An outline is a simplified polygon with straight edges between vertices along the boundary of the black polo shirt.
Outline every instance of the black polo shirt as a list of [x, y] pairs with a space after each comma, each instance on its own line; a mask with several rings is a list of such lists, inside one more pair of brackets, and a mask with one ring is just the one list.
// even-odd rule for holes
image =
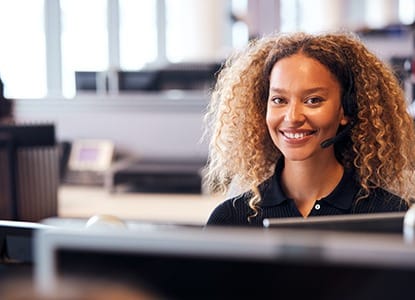
[[[248, 221], [248, 216], [253, 214], [253, 210], [249, 207], [248, 202], [252, 194], [249, 192], [227, 200], [222, 203], [214, 209], [209, 218], [207, 224], [210, 225], [222, 225], [263, 226], [262, 222], [264, 218], [275, 218], [302, 217], [293, 199], [290, 199], [284, 192], [281, 186], [281, 176], [284, 165], [283, 160], [279, 160], [274, 175], [268, 179], [259, 186], [261, 197], [260, 210], [258, 216]], [[316, 200], [309, 216], [337, 215], [344, 214], [372, 213], [406, 211], [409, 205], [399, 197], [381, 188], [377, 188], [372, 190], [367, 198], [356, 201], [361, 189], [354, 169], [345, 169], [344, 173], [339, 183], [331, 193], [326, 197]]]

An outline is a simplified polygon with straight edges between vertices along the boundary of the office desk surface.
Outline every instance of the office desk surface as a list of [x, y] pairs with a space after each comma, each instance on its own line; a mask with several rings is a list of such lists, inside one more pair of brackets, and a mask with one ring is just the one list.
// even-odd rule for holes
[[195, 194], [160, 194], [138, 193], [116, 193], [112, 194], [103, 188], [99, 187], [73, 186], [64, 186], [59, 187], [59, 195], [58, 216], [70, 218], [89, 218], [94, 215], [103, 214], [109, 214], [124, 219], [139, 220], [157, 222], [175, 222], [188, 224], [201, 225], [205, 224], [211, 212], [218, 204], [224, 200], [224, 196], [215, 196]]

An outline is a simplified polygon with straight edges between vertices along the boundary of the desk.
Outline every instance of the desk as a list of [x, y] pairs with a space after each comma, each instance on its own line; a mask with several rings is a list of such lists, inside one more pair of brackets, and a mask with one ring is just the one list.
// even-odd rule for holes
[[218, 204], [224, 200], [224, 196], [215, 196], [195, 194], [160, 194], [126, 193], [119, 193], [111, 194], [101, 187], [69, 186], [64, 186], [59, 187], [58, 202], [58, 216], [72, 218], [88, 218], [97, 214], [109, 214], [124, 219], [128, 219], [158, 222], [174, 222], [198, 225], [205, 224], [211, 212]]

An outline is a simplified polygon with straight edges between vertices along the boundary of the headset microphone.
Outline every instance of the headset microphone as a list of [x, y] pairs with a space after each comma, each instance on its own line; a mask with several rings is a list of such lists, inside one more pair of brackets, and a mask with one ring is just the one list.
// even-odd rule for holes
[[[350, 120], [348, 124], [338, 132], [335, 136], [324, 141], [319, 145], [323, 148], [327, 148], [344, 138], [350, 131], [355, 124], [357, 120], [357, 114], [358, 108], [357, 101], [354, 89], [355, 89], [354, 75], [349, 65], [346, 63], [344, 66], [344, 75], [340, 77], [344, 79], [343, 86], [344, 90], [344, 94], [342, 95], [341, 102], [344, 112], [345, 116], [349, 117]], [[344, 57], [344, 61], [349, 61], [348, 56], [340, 49]]]
[[352, 128], [355, 122], [351, 121], [334, 137], [328, 139], [324, 141], [319, 145], [323, 148], [327, 148], [342, 139]]

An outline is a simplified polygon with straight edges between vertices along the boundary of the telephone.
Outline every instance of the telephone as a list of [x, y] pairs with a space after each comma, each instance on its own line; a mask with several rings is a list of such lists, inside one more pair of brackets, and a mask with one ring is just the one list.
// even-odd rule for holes
[[77, 140], [73, 142], [72, 147], [70, 153], [68, 165], [69, 169], [79, 171], [91, 171], [102, 172], [107, 170], [110, 166], [112, 161], [114, 150], [114, 145], [111, 141], [107, 140], [91, 139], [85, 139], [81, 140]]
[[62, 175], [63, 183], [76, 184], [101, 185], [104, 183], [104, 177], [105, 173], [111, 166], [114, 155], [114, 144], [112, 141], [104, 139], [79, 139], [70, 143], [66, 143], [66, 156], [65, 162], [63, 162], [64, 173]]

